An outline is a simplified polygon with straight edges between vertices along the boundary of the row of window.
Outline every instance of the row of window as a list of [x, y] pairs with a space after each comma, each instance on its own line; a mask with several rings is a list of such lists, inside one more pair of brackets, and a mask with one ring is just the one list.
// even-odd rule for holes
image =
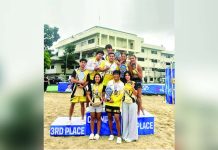
[[80, 46], [85, 46], [83, 45], [91, 44], [95, 42], [95, 39], [89, 39], [88, 41], [86, 40], [87, 41], [82, 41], [80, 44]]

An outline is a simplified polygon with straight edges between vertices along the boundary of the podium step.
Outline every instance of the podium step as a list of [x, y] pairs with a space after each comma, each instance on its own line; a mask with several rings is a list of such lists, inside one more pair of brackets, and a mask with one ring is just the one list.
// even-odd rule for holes
[[[90, 135], [91, 131], [90, 130], [90, 122], [91, 118], [90, 116], [90, 112], [87, 112], [83, 122], [81, 119], [81, 117], [72, 117], [71, 124], [69, 121], [69, 117], [59, 117], [51, 124], [50, 129], [50, 136], [81, 136]], [[148, 112], [144, 110], [145, 114], [143, 116], [142, 112], [138, 117], [138, 134], [141, 135], [145, 135], [154, 134], [154, 116]], [[100, 135], [102, 136], [106, 135], [104, 136], [110, 135], [110, 130], [109, 130], [107, 113], [106, 112], [102, 112], [101, 121], [101, 128]], [[114, 118], [113, 119], [113, 129], [114, 135], [117, 135], [116, 124]], [[97, 131], [97, 122], [95, 122], [95, 134]], [[122, 115], [120, 119], [122, 120]]]

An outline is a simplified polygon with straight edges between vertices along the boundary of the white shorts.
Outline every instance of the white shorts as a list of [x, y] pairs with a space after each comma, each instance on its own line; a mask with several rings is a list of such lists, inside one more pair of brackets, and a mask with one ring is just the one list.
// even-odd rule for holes
[[100, 106], [96, 107], [93, 106], [89, 106], [89, 111], [92, 112], [102, 112], [103, 110], [103, 108], [101, 104]]

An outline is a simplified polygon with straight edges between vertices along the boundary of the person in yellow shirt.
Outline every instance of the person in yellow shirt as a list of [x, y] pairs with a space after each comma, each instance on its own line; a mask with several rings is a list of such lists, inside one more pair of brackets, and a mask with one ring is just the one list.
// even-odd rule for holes
[[[124, 85], [122, 81], [120, 81], [120, 72], [119, 70], [115, 70], [113, 73], [113, 80], [111, 80], [109, 81], [105, 90], [106, 95], [105, 110], [107, 112], [109, 125], [110, 131], [110, 135], [108, 140], [113, 140], [114, 138], [112, 127], [113, 118], [112, 117], [114, 116], [116, 123], [117, 133], [118, 131], [117, 144], [122, 143], [121, 135], [120, 120], [120, 108], [122, 100], [124, 93]], [[112, 92], [108, 92], [107, 89], [111, 89]]]
[[[91, 133], [89, 137], [90, 140], [94, 140], [92, 139], [98, 140], [100, 138], [101, 120], [101, 113], [103, 110], [103, 101], [105, 101], [105, 88], [106, 88], [102, 83], [102, 79], [100, 74], [98, 73], [97, 72], [94, 76], [94, 83], [89, 84], [88, 87], [87, 96], [91, 104], [90, 105], [89, 109], [91, 116], [90, 129], [91, 127]], [[96, 121], [97, 119], [97, 132], [94, 136], [94, 121]]]
[[109, 81], [113, 79], [113, 71], [118, 70], [119, 70], [119, 66], [116, 64], [115, 59], [115, 55], [112, 51], [112, 53], [109, 53], [109, 61], [105, 61], [102, 63], [101, 64], [99, 68], [101, 69], [99, 69], [102, 73], [103, 71], [103, 84], [106, 86]]
[[104, 61], [102, 61], [102, 56], [103, 58], [104, 52], [101, 50], [100, 50], [96, 52], [96, 56], [95, 57], [88, 60], [86, 67], [87, 70], [89, 71], [90, 81], [92, 84], [94, 81], [94, 76], [97, 72], [98, 74], [100, 70], [99, 68], [100, 64]]
[[111, 44], [107, 44], [105, 47], [105, 48], [107, 52], [108, 53], [104, 55], [102, 59], [108, 61], [109, 61], [109, 53], [113, 53], [112, 45]]
[[128, 64], [128, 70], [130, 71], [132, 78], [132, 79], [135, 83], [135, 88], [137, 91], [137, 98], [138, 102], [137, 100], [138, 106], [138, 116], [140, 113], [141, 110], [144, 115], [144, 110], [142, 106], [142, 102], [141, 98], [142, 94], [142, 81], [143, 75], [142, 68], [139, 64], [138, 65], [136, 61], [136, 57], [135, 55], [131, 55], [129, 56], [130, 62]]
[[82, 121], [84, 121], [85, 109], [84, 103], [86, 102], [86, 92], [85, 88], [87, 84], [88, 86], [88, 81], [87, 77], [89, 72], [85, 68], [87, 61], [86, 59], [80, 59], [80, 64], [79, 62], [80, 67], [74, 70], [71, 76], [71, 82], [74, 83], [72, 88], [71, 103], [69, 114], [69, 120], [71, 124], [71, 119], [74, 109], [74, 107], [76, 103], [80, 103], [81, 105], [81, 111]]
[[135, 83], [134, 81], [131, 81], [131, 74], [128, 70], [124, 73], [125, 79], [124, 94], [122, 106], [122, 122], [123, 128], [122, 137], [126, 142], [130, 142], [138, 140], [138, 129], [137, 125], [138, 121], [137, 112], [137, 103], [136, 105], [137, 97], [137, 90], [134, 89]]
[[[102, 62], [103, 62], [102, 58], [104, 54], [105, 53], [101, 50], [100, 50], [96, 52], [96, 56], [88, 60], [86, 67], [86, 68], [89, 72], [88, 78], [89, 82], [89, 84], [94, 83], [94, 76], [95, 74], [100, 72], [100, 71], [99, 67]], [[88, 109], [89, 106], [89, 101], [87, 97], [86, 99], [86, 107], [88, 111], [89, 107]]]

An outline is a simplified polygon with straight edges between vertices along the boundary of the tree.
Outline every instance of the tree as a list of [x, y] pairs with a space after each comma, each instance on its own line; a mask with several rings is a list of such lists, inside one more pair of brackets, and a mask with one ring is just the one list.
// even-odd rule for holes
[[45, 24], [44, 27], [44, 50], [46, 50], [53, 45], [53, 43], [57, 41], [60, 37], [60, 35], [58, 33], [59, 28], [55, 27], [51, 28], [53, 27], [49, 27], [49, 25]]
[[45, 69], [49, 69], [51, 64], [50, 54], [48, 50], [45, 50], [44, 53], [44, 72], [45, 70]]
[[76, 56], [74, 52], [75, 50], [75, 45], [69, 45], [71, 44], [67, 45], [66, 45], [64, 49], [65, 50], [64, 54], [65, 55], [60, 58], [64, 61], [63, 62], [65, 67], [64, 72], [65, 76], [66, 74], [66, 68], [70, 69], [74, 67], [72, 66], [78, 65], [78, 63], [74, 60], [76, 60]]
[[58, 30], [60, 30], [56, 27], [49, 27], [49, 25], [45, 24], [44, 27], [44, 72], [45, 70], [45, 69], [49, 69], [51, 65], [51, 61], [50, 57], [52, 56], [51, 51], [48, 50], [50, 46], [51, 47], [53, 44], [53, 43], [57, 41], [60, 37], [58, 33]]

